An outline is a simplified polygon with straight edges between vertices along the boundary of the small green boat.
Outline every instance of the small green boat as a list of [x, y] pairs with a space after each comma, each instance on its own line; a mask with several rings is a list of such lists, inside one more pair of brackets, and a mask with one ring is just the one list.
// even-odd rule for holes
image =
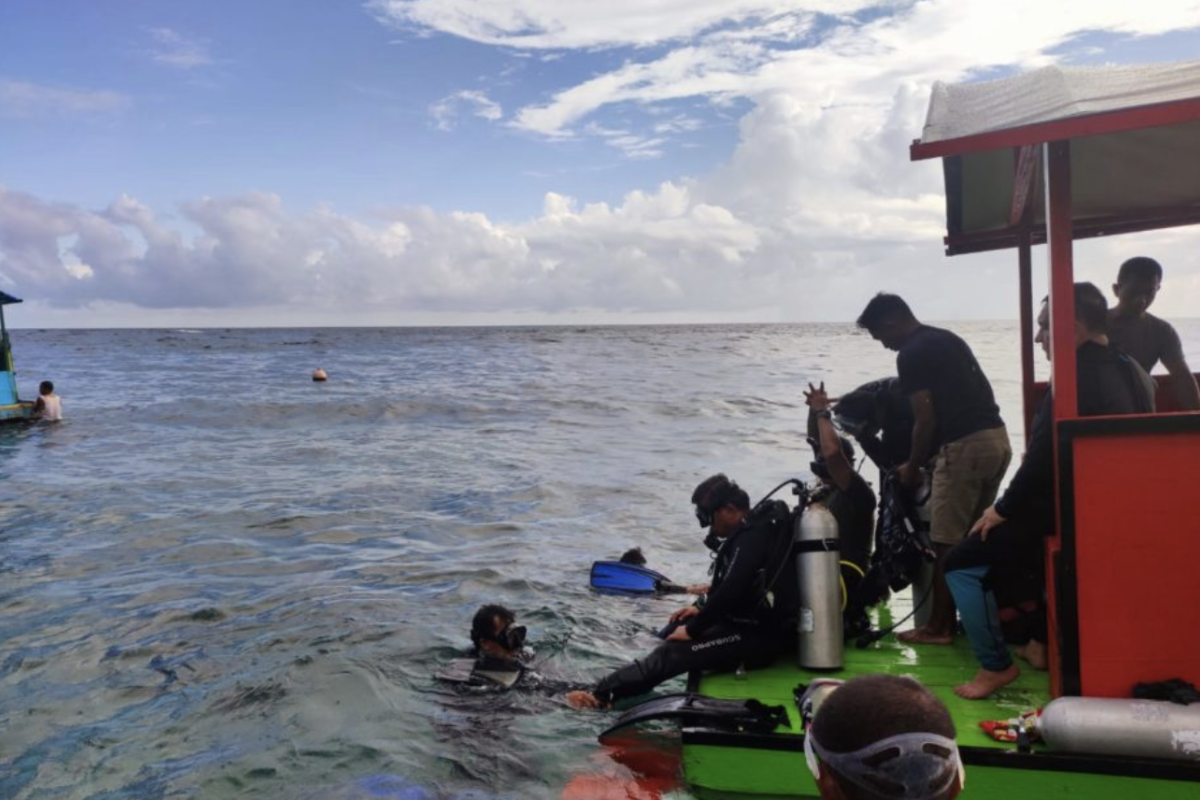
[[[951, 689], [973, 678], [978, 668], [965, 640], [951, 646], [901, 644], [891, 635], [863, 650], [848, 642], [838, 671], [806, 672], [793, 656], [769, 668], [740, 674], [691, 675], [688, 690], [716, 699], [753, 699], [787, 708], [790, 724], [765, 734], [684, 725], [682, 762], [686, 781], [699, 797], [797, 798], [819, 796], [805, 763], [795, 688], [821, 678], [845, 679], [874, 672], [916, 678], [946, 703], [955, 720], [970, 798], [1082, 798], [1170, 800], [1200, 796], [1200, 706], [1130, 698], [1135, 684], [1177, 678], [1200, 685], [1200, 582], [1200, 527], [1193, 499], [1200, 480], [1200, 412], [1179, 412], [1161, 380], [1156, 414], [1082, 418], [1078, 414], [1074, 333], [1073, 240], [1200, 224], [1200, 61], [1170, 64], [1045, 69], [992, 82], [935, 86], [924, 133], [911, 147], [912, 160], [941, 159], [946, 189], [946, 253], [951, 256], [1010, 248], [1018, 250], [1025, 430], [1046, 387], [1034, 382], [1032, 247], [1046, 243], [1054, 394], [1056, 534], [1046, 545], [1049, 669], [1041, 673], [1022, 666], [1021, 677], [986, 700], [962, 701]], [[991, 739], [979, 722], [1010, 720], [1043, 707], [1042, 730], [1056, 702], [1059, 709], [1119, 708], [1119, 715], [1080, 712], [1071, 722], [1074, 740], [1021, 746]], [[878, 609], [876, 623], [886, 627], [897, 607]]]
[[1025, 669], [1018, 681], [983, 701], [966, 701], [956, 696], [951, 688], [970, 680], [979, 668], [963, 636], [954, 646], [903, 645], [892, 635], [866, 649], [846, 648], [844, 669], [835, 673], [801, 670], [790, 657], [765, 670], [692, 676], [688, 690], [721, 699], [757, 699], [769, 705], [785, 706], [791, 726], [766, 734], [683, 727], [682, 756], [684, 775], [691, 790], [703, 800], [818, 798], [817, 785], [805, 765], [802, 731], [794, 695], [796, 687], [823, 678], [848, 679], [862, 674], [885, 673], [915, 678], [947, 704], [956, 722], [960, 752], [967, 770], [966, 796], [998, 800], [1068, 798], [1135, 798], [1139, 800], [1182, 800], [1200, 796], [1200, 764], [1050, 752], [1037, 744], [1025, 754], [1015, 745], [992, 740], [979, 726], [981, 721], [1015, 719], [1025, 712], [1042, 707], [1051, 700], [1048, 673]]
[[22, 300], [0, 291], [0, 423], [26, 421], [32, 418], [33, 408], [32, 403], [20, 401], [17, 392], [10, 341], [4, 320], [3, 306], [22, 302]]

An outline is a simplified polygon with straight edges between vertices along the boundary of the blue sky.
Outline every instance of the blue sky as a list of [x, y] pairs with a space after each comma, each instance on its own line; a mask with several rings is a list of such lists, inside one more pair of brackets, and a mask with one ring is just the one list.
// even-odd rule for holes
[[[759, 0], [376, 0], [372, 2], [7, 0], [0, 8], [0, 287], [29, 301], [10, 315], [21, 326], [356, 324], [850, 319], [870, 294], [908, 267], [915, 282], [927, 280], [940, 256], [940, 180], [936, 165], [909, 165], [905, 145], [919, 133], [931, 83], [995, 77], [1050, 63], [1091, 64], [1182, 60], [1200, 55], [1200, 3], [1148, 2], [987, 3], [974, 1]], [[973, 284], [956, 276], [913, 303], [931, 318], [953, 318]], [[1015, 293], [1001, 290], [972, 316], [1015, 316]], [[978, 257], [974, 271], [1009, 286], [1008, 258]], [[1195, 249], [1171, 237], [1097, 251], [1101, 265], [1131, 246]], [[1200, 266], [1180, 261], [1175, 284], [1200, 289]]]

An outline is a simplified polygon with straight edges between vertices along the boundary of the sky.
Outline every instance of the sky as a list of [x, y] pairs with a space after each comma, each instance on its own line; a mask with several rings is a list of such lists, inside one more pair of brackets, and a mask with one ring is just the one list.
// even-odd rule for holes
[[[908, 146], [921, 132], [932, 84], [995, 79], [1042, 66], [1170, 62], [1200, 57], [1200, 0], [1007, 0], [374, 0], [3, 0], [0, 4], [0, 290], [26, 299], [6, 312], [13, 327], [154, 327], [851, 321], [875, 291], [898, 291], [924, 320], [1017, 317], [1015, 257], [1011, 252], [946, 258], [943, 254], [945, 215], [940, 162], [909, 162]], [[1195, 228], [1079, 244], [1076, 275], [1108, 287], [1119, 262], [1130, 255], [1154, 254], [1167, 268], [1158, 314], [1195, 317], [1200, 285]]]

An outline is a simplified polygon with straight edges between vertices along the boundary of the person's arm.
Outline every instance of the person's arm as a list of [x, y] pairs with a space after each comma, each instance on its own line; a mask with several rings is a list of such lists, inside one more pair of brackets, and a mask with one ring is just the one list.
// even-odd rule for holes
[[1169, 359], [1163, 357], [1162, 361], [1171, 376], [1172, 385], [1176, 400], [1181, 410], [1188, 411], [1200, 410], [1200, 389], [1191, 370], [1183, 357]]
[[831, 402], [822, 382], [818, 388], [809, 383], [809, 391], [805, 392], [806, 402], [810, 409], [810, 414], [815, 417], [819, 441], [820, 452], [830, 476], [836, 486], [843, 491], [849, 490], [854, 474], [853, 467], [842, 451], [840, 440], [832, 422]]
[[1052, 395], [1048, 392], [1044, 397], [1034, 420], [1027, 450], [1019, 467], [1004, 494], [992, 508], [1003, 520], [1029, 512], [1032, 507], [1053, 504], [1053, 448]]
[[909, 460], [898, 468], [898, 476], [902, 485], [911, 489], [920, 483], [920, 471], [933, 454], [933, 448], [937, 426], [936, 416], [934, 411], [932, 391], [926, 389], [913, 392], [910, 397], [914, 418], [912, 445]]
[[1155, 319], [1155, 330], [1157, 337], [1158, 356], [1170, 375], [1173, 392], [1180, 410], [1189, 411], [1200, 410], [1200, 394], [1194, 377], [1185, 359], [1181, 340], [1174, 327], [1164, 320]]

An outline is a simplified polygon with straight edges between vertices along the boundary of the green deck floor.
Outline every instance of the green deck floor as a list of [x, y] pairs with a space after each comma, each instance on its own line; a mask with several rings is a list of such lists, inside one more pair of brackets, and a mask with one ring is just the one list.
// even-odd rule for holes
[[[801, 753], [802, 733], [793, 694], [795, 687], [821, 677], [847, 679], [860, 675], [880, 673], [906, 676], [918, 680], [945, 702], [954, 719], [967, 770], [965, 797], [999, 800], [1057, 798], [1136, 798], [1140, 800], [1194, 800], [1200, 796], [1200, 770], [1182, 774], [1163, 765], [1124, 759], [1053, 754], [1036, 747], [1033, 755], [1019, 755], [1012, 744], [1000, 743], [985, 735], [979, 726], [980, 721], [1010, 719], [1050, 702], [1048, 673], [1030, 669], [1023, 661], [1021, 678], [986, 700], [968, 701], [955, 696], [952, 688], [971, 679], [979, 668], [964, 636], [951, 646], [901, 644], [893, 634], [862, 651], [851, 646], [845, 651], [845, 668], [835, 672], [812, 672], [797, 668], [795, 656], [788, 656], [769, 668], [747, 671], [742, 677], [730, 673], [702, 675], [698, 683], [699, 692], [709, 696], [730, 699], [752, 698], [787, 708], [791, 727], [768, 735], [725, 735], [705, 730], [683, 730], [683, 763], [685, 778], [694, 793], [706, 800], [725, 798], [816, 798], [817, 792]], [[887, 610], [878, 622], [886, 625]]]
[[730, 699], [753, 698], [787, 707], [796, 733], [800, 733], [793, 693], [795, 686], [823, 677], [846, 679], [861, 675], [883, 673], [911, 677], [925, 685], [947, 705], [955, 721], [961, 745], [1009, 748], [985, 735], [979, 727], [981, 721], [1013, 718], [1024, 712], [1040, 707], [1050, 700], [1048, 673], [1025, 668], [1017, 681], [989, 698], [979, 701], [963, 700], [953, 693], [953, 687], [970, 680], [979, 668], [964, 637], [960, 636], [953, 646], [902, 645], [893, 634], [862, 651], [849, 646], [845, 653], [845, 669], [835, 672], [812, 672], [798, 668], [794, 657], [786, 657], [770, 668], [748, 671], [742, 679], [730, 673], [705, 675], [700, 681], [700, 690], [705, 695]]

